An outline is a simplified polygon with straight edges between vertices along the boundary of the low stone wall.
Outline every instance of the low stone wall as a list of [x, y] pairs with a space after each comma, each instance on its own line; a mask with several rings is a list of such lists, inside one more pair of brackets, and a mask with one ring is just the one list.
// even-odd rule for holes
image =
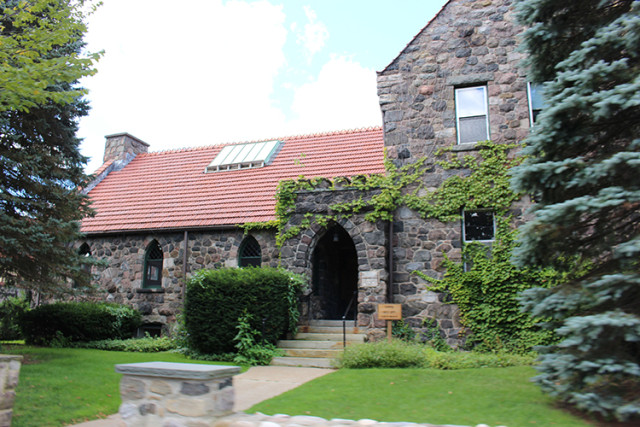
[[[356, 420], [336, 419], [327, 420], [319, 417], [297, 415], [299, 416], [292, 416], [280, 414], [272, 416], [265, 415], [260, 413], [250, 415], [242, 413], [238, 413], [212, 423], [208, 426], [215, 427], [469, 427], [467, 426], [420, 424], [405, 422], [379, 422], [375, 420], [367, 419]], [[491, 427], [485, 424], [478, 424], [474, 427]]]
[[116, 372], [124, 374], [119, 385], [122, 402], [119, 412], [125, 426], [164, 426], [178, 427], [183, 426], [196, 427], [209, 426], [211, 422], [232, 413], [234, 402], [234, 395], [232, 377], [240, 372], [240, 368], [235, 366], [225, 366], [159, 362], [140, 363], [116, 365]]
[[11, 424], [13, 409], [15, 398], [15, 388], [17, 387], [22, 358], [21, 356], [5, 355], [0, 355], [0, 427], [9, 427]]

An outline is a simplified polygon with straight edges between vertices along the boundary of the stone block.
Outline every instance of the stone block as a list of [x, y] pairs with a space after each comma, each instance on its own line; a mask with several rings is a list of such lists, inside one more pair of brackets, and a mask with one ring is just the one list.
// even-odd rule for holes
[[146, 394], [146, 386], [144, 382], [140, 380], [126, 376], [121, 379], [120, 385], [120, 393], [123, 401], [136, 400], [142, 399]]
[[176, 399], [166, 399], [165, 406], [167, 411], [176, 414], [187, 417], [204, 417], [211, 409], [211, 402], [205, 400], [201, 398], [178, 398]]

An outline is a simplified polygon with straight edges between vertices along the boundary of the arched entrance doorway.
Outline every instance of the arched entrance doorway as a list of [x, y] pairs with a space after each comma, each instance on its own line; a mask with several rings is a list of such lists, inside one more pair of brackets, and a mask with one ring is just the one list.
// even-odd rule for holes
[[[325, 234], [318, 242], [314, 250], [312, 260], [312, 284], [313, 288], [312, 301], [312, 319], [341, 319], [357, 289], [358, 277], [358, 261], [355, 246], [349, 234], [340, 225], [335, 225], [327, 230]], [[347, 318], [353, 318], [356, 311], [357, 302], [354, 300]]]

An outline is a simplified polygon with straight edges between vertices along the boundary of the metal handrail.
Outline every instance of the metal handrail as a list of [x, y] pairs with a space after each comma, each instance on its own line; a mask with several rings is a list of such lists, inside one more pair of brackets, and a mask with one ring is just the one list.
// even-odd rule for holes
[[314, 295], [315, 291], [311, 290], [308, 294], [304, 295], [301, 298], [303, 302], [306, 298], [307, 308], [307, 323], [310, 324], [312, 319], [311, 306], [312, 295]]
[[[352, 297], [343, 316], [342, 315], [343, 331], [343, 352], [346, 348], [346, 318], [349, 311], [354, 301], [357, 296], [357, 290], [354, 292]], [[354, 313], [354, 323], [355, 323], [357, 315], [357, 311], [355, 315]]]

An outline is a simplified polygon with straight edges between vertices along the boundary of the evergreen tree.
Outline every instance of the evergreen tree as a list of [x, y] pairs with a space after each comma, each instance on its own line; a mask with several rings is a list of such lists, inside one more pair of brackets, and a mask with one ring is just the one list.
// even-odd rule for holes
[[[79, 284], [87, 284], [89, 277], [83, 266], [88, 260], [77, 253], [72, 244], [80, 238], [79, 221], [90, 213], [89, 200], [79, 189], [87, 180], [83, 167], [87, 160], [79, 152], [79, 140], [75, 135], [78, 127], [77, 120], [88, 113], [88, 104], [81, 97], [83, 92], [78, 86], [77, 79], [90, 73], [84, 64], [76, 64], [73, 59], [78, 57], [83, 47], [81, 16], [74, 13], [66, 0], [48, 0], [45, 7], [35, 8], [41, 1], [27, 2], [10, 1], [2, 2], [4, 12], [0, 19], [2, 41], [9, 39], [21, 41], [31, 33], [33, 26], [40, 27], [40, 20], [15, 22], [21, 14], [15, 11], [24, 7], [37, 18], [68, 24], [69, 18], [77, 24], [71, 27], [74, 36], [53, 38], [64, 42], [60, 45], [52, 44], [31, 59], [35, 68], [43, 64], [68, 60], [68, 70], [60, 75], [47, 75], [47, 87], [32, 86], [30, 90], [47, 92], [46, 96], [24, 103], [10, 104], [11, 96], [2, 96], [3, 105], [0, 114], [0, 279], [8, 285], [30, 290], [52, 293], [69, 289], [68, 281], [72, 280]], [[0, 82], [8, 81], [5, 74], [7, 67], [14, 67], [8, 74], [19, 75], [20, 61], [9, 60], [10, 64], [0, 68]], [[67, 10], [68, 20], [60, 19], [59, 10]], [[11, 92], [11, 88], [0, 87], [0, 93]], [[28, 66], [20, 72], [27, 73], [32, 67]], [[28, 79], [20, 82], [28, 86]]]
[[548, 266], [564, 269], [577, 265], [589, 265], [588, 272], [578, 279], [554, 288], [526, 291], [522, 296], [525, 310], [537, 316], [549, 318], [548, 327], [555, 329], [563, 341], [542, 350], [540, 372], [536, 379], [544, 390], [581, 409], [624, 420], [640, 418], [640, 63], [640, 0], [584, 0], [579, 2], [551, 0], [516, 0], [518, 17], [528, 28], [522, 37], [529, 56], [526, 64], [533, 82], [544, 83], [546, 105], [527, 141], [526, 155], [530, 156], [514, 173], [513, 182], [517, 191], [532, 194], [536, 200], [534, 219], [521, 228], [521, 244], [514, 259], [521, 265]]

